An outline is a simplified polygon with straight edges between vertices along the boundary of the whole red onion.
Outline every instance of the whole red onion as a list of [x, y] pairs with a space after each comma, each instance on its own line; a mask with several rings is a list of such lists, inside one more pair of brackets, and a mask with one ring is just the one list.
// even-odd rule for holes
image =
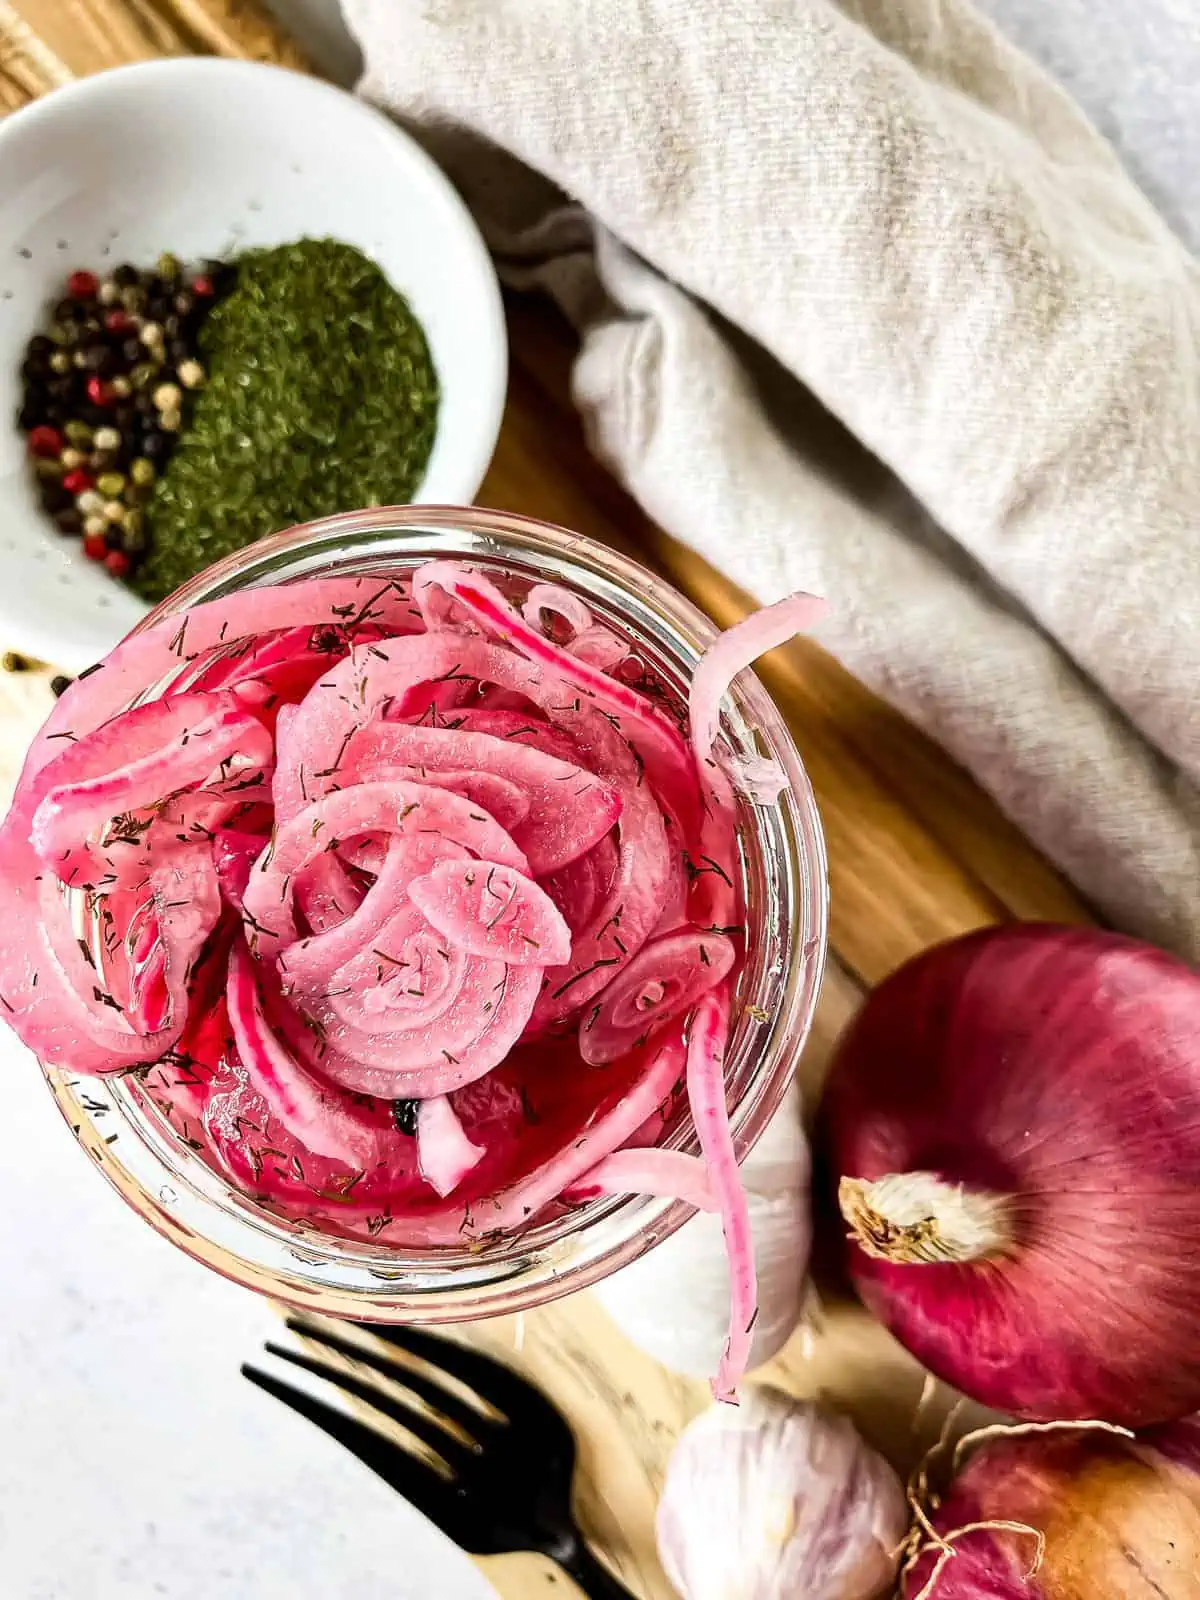
[[[974, 1453], [931, 1521], [954, 1554], [930, 1545], [904, 1579], [903, 1600], [1092, 1600], [1195, 1600], [1200, 1593], [1200, 1425], [1194, 1420], [1151, 1431], [1136, 1439], [1123, 1439], [1091, 1430], [1034, 1434], [992, 1440]], [[1029, 1532], [975, 1525], [1002, 1522], [1022, 1524]]]
[[1097, 1418], [1134, 1427], [1174, 1420], [1200, 1407], [1200, 978], [1181, 962], [1138, 942], [1096, 930], [1013, 924], [937, 946], [903, 967], [874, 993], [840, 1047], [825, 1097], [827, 1139], [843, 1214], [850, 1225], [849, 1267], [865, 1303], [928, 1369], [982, 1403], [1027, 1418]]

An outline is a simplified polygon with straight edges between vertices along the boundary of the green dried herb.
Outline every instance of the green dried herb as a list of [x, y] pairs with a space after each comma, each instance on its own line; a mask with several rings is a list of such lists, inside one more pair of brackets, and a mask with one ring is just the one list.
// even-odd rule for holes
[[437, 378], [422, 326], [376, 265], [351, 246], [329, 239], [310, 239], [246, 254], [237, 261], [237, 287], [208, 314], [200, 344], [209, 379], [149, 504], [151, 547], [132, 584], [147, 600], [158, 600], [212, 562], [273, 531], [339, 511], [408, 501], [422, 480], [436, 429], [439, 396]]

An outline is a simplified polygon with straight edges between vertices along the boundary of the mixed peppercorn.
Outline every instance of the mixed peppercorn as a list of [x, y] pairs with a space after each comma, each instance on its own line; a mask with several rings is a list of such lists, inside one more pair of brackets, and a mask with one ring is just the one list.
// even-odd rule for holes
[[372, 259], [334, 239], [301, 239], [186, 272], [175, 257], [165, 254], [150, 271], [125, 264], [102, 279], [86, 269], [73, 272], [48, 328], [29, 341], [23, 365], [24, 397], [19, 415], [43, 507], [62, 535], [82, 538], [84, 552], [153, 603], [221, 557], [273, 531], [345, 510], [410, 501], [422, 482], [435, 436], [440, 402], [437, 374], [422, 326], [405, 299]]
[[236, 279], [234, 268], [212, 262], [190, 274], [174, 256], [164, 254], [150, 271], [123, 264], [103, 279], [86, 269], [72, 272], [47, 329], [29, 340], [22, 367], [23, 399], [17, 421], [25, 435], [42, 505], [62, 535], [82, 538], [84, 553], [120, 579], [131, 575], [147, 550], [147, 504], [185, 422], [191, 395], [205, 384], [205, 368], [198, 356], [200, 330], [210, 310]]

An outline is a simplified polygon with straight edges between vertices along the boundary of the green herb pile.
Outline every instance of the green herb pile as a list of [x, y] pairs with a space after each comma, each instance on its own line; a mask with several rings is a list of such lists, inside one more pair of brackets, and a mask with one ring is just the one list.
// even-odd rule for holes
[[435, 435], [439, 399], [437, 378], [422, 326], [376, 265], [351, 246], [332, 240], [308, 239], [239, 257], [236, 288], [209, 313], [200, 342], [209, 378], [149, 507], [151, 546], [132, 584], [148, 601], [161, 599], [203, 567], [273, 531], [346, 509], [407, 502], [421, 482]]

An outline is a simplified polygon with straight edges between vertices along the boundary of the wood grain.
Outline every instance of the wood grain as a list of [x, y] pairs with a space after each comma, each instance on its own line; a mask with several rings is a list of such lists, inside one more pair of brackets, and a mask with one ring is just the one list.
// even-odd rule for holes
[[[814, 1104], [837, 1037], [871, 985], [930, 942], [1008, 917], [1086, 920], [1087, 909], [959, 768], [809, 641], [801, 640], [765, 660], [761, 674], [784, 711], [812, 777], [827, 836], [832, 896], [831, 959], [800, 1074], [810, 1108]], [[647, 1600], [667, 1600], [671, 1592], [653, 1551], [653, 1512], [670, 1449], [680, 1427], [707, 1402], [704, 1386], [668, 1373], [632, 1347], [585, 1294], [521, 1317], [472, 1326], [463, 1336], [513, 1362], [559, 1400], [582, 1444], [576, 1502], [585, 1528], [626, 1583]], [[545, 304], [519, 299], [508, 306], [513, 360], [508, 409], [481, 502], [554, 521], [633, 553], [668, 576], [723, 625], [746, 613], [749, 598], [702, 560], [654, 526], [587, 452], [567, 389], [574, 342], [564, 323]], [[78, 75], [154, 55], [200, 53], [302, 64], [299, 53], [253, 6], [232, 0], [0, 0], [0, 109], [8, 110]], [[763, 1375], [798, 1394], [825, 1397], [847, 1408], [869, 1438], [905, 1469], [933, 1437], [952, 1397], [943, 1392], [922, 1408], [923, 1372], [860, 1308], [833, 1298]], [[11, 790], [26, 742], [50, 707], [49, 669], [0, 676], [0, 787]], [[565, 1592], [569, 1585], [549, 1566], [526, 1557], [487, 1564], [490, 1576], [506, 1597]]]
[[299, 68], [306, 64], [298, 48], [255, 5], [236, 0], [4, 0], [0, 7], [0, 28], [9, 31], [15, 18], [40, 43], [41, 68], [48, 72], [37, 93], [62, 81], [119, 65], [160, 56], [197, 54], [270, 61]]

